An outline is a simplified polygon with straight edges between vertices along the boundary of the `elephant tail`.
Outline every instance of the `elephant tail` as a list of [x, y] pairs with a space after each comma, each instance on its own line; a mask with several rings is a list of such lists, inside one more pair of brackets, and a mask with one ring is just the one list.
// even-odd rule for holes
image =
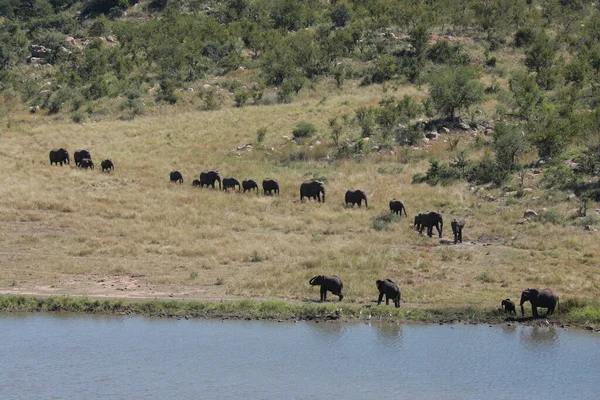
[[406, 207], [404, 205], [402, 208], [404, 212], [405, 217], [407, 217]]

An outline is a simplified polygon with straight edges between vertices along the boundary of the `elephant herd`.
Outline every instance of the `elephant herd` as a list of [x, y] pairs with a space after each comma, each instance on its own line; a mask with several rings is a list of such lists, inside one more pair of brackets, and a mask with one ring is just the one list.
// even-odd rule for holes
[[[315, 286], [320, 286], [320, 301], [322, 302], [326, 301], [326, 297], [328, 291], [335, 295], [337, 295], [340, 302], [343, 298], [343, 284], [341, 280], [338, 276], [334, 275], [330, 276], [318, 275], [312, 278], [309, 282], [310, 285]], [[392, 299], [396, 308], [400, 308], [401, 293], [400, 289], [396, 283], [389, 279], [384, 280], [377, 280], [376, 285], [379, 292], [378, 305], [380, 305], [385, 295], [386, 301], [386, 305], [389, 305], [389, 300]]]
[[[522, 316], [524, 316], [524, 309], [523, 304], [528, 301], [531, 303], [533, 318], [539, 318], [537, 308], [547, 308], [546, 316], [553, 314], [555, 309], [559, 302], [559, 297], [549, 289], [538, 290], [529, 288], [522, 292], [521, 297], [520, 304]], [[338, 297], [340, 302], [344, 297], [343, 290], [343, 284], [340, 278], [335, 275], [328, 276], [324, 275], [317, 275], [310, 279], [309, 284], [312, 286], [320, 286], [320, 301], [323, 302], [327, 300], [327, 291]], [[377, 304], [380, 305], [385, 295], [386, 305], [389, 305], [389, 300], [393, 301], [396, 308], [400, 308], [401, 294], [400, 289], [396, 283], [389, 279], [383, 280], [376, 280], [376, 286], [379, 292]], [[502, 310], [507, 313], [516, 315], [516, 305], [508, 298], [501, 301]]]
[[[76, 150], [73, 158], [76, 166], [83, 169], [94, 169], [94, 165], [91, 154], [88, 150], [82, 149], [84, 150]], [[49, 152], [50, 164], [53, 165], [53, 164], [63, 166], [63, 164], [70, 165], [69, 151], [63, 148], [53, 149]], [[101, 163], [102, 172], [110, 172], [114, 171], [114, 163], [109, 159], [104, 159]]]

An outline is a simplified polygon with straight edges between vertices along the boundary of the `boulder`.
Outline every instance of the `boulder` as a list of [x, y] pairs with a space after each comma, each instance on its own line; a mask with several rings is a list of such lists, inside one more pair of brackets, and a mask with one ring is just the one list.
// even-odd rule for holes
[[32, 57], [28, 57], [26, 60], [27, 63], [31, 64], [35, 64], [40, 65], [47, 64], [47, 60], [44, 58]]
[[525, 211], [523, 217], [526, 218], [534, 218], [538, 216], [538, 214], [534, 211], [529, 209]]
[[469, 125], [463, 122], [462, 122], [458, 124], [458, 127], [463, 130], [466, 130], [467, 131], [471, 129]]
[[448, 134], [450, 133], [450, 129], [446, 127], [443, 126], [438, 128], [438, 133], [443, 134]]
[[46, 58], [49, 52], [44, 46], [38, 45], [31, 45], [30, 49], [32, 58]]
[[428, 139], [433, 140], [437, 140], [439, 138], [439, 134], [437, 132], [433, 131], [426, 133], [425, 136]]

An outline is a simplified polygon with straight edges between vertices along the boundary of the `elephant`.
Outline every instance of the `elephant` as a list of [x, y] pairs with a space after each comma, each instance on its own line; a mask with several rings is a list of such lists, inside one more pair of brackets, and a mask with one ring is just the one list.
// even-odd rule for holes
[[92, 159], [91, 153], [87, 150], [76, 150], [74, 154], [74, 159], [76, 166], [80, 166], [80, 164], [81, 160], [86, 159]]
[[338, 296], [340, 302], [343, 298], [343, 285], [339, 277], [334, 275], [330, 276], [319, 275], [313, 277], [309, 282], [310, 285], [315, 286], [320, 285], [320, 301], [322, 302], [326, 301], [326, 292], [329, 291], [333, 294]]
[[182, 174], [178, 171], [174, 170], [175, 171], [171, 171], [170, 176], [170, 182], [179, 182], [181, 185], [183, 182], [183, 178]]
[[102, 173], [103, 172], [109, 172], [114, 171], [114, 164], [111, 159], [106, 159], [101, 162]]
[[243, 192], [249, 191], [253, 189], [256, 189], [256, 192], [258, 192], [258, 186], [256, 182], [254, 180], [250, 179], [245, 179], [247, 180], [243, 180], [242, 183]]
[[360, 208], [361, 206], [363, 199], [365, 203], [365, 207], [368, 208], [367, 197], [366, 193], [364, 191], [360, 190], [349, 189], [345, 194], [345, 202], [346, 208], [350, 202], [352, 205], [352, 208], [356, 203]]
[[278, 195], [279, 195], [279, 186], [277, 180], [267, 178], [265, 179], [264, 179], [262, 183], [263, 191], [264, 195], [270, 195], [274, 193]]
[[200, 181], [201, 180], [195, 179], [192, 182], [192, 186], [196, 187], [200, 187], [201, 184]]
[[91, 168], [89, 169], [94, 170], [94, 164], [92, 160], [88, 158], [85, 158], [80, 160], [79, 165], [80, 168], [86, 169]]
[[69, 157], [69, 153], [66, 149], [62, 148], [58, 148], [60, 149], [52, 149], [49, 154], [50, 160], [50, 165], [54, 164], [58, 165], [60, 163], [61, 167], [63, 164], [70, 164]]
[[514, 314], [516, 315], [516, 308], [515, 303], [508, 298], [501, 301], [501, 307], [505, 313]]
[[[434, 226], [437, 230], [440, 238], [442, 237], [443, 223], [443, 219], [441, 214], [437, 212], [430, 212], [426, 214], [419, 214], [418, 218], [419, 226], [419, 233], [422, 234], [424, 228], [427, 228], [427, 235], [432, 238], [433, 228]], [[417, 218], [415, 218], [415, 223], [417, 222]]]
[[230, 188], [233, 188], [235, 192], [236, 185], [238, 188], [238, 192], [241, 191], [241, 186], [239, 181], [235, 178], [231, 177], [232, 178], [223, 178], [222, 182], [223, 184], [223, 190], [226, 191]]
[[215, 188], [215, 181], [219, 181], [219, 190], [221, 190], [221, 177], [218, 171], [216, 170], [211, 170], [209, 171], [205, 171], [201, 172], [199, 179], [200, 181], [200, 186], [202, 187], [207, 186], [205, 187], [211, 186], [214, 190]]
[[304, 197], [312, 198], [321, 202], [321, 193], [322, 197], [323, 204], [325, 201], [325, 192], [324, 183], [317, 180], [311, 181], [306, 181], [301, 184], [300, 191], [300, 201], [302, 202]]
[[524, 309], [523, 304], [527, 301], [531, 302], [532, 310], [532, 314], [534, 318], [538, 318], [537, 307], [547, 308], [546, 316], [554, 314], [554, 310], [557, 305], [559, 301], [559, 297], [553, 293], [551, 289], [544, 289], [539, 291], [536, 289], [529, 289], [529, 288], [522, 292], [520, 302], [521, 312], [524, 317]]
[[464, 227], [465, 223], [463, 220], [458, 220], [458, 222], [455, 218], [451, 223], [451, 226], [454, 237], [454, 244], [458, 243], [458, 242], [462, 243], [462, 231]]
[[378, 304], [379, 305], [381, 304], [384, 294], [386, 298], [386, 305], [389, 305], [389, 300], [392, 299], [396, 308], [400, 308], [401, 293], [400, 289], [396, 283], [389, 279], [383, 280], [377, 280], [376, 284], [379, 291]]
[[403, 211], [404, 211], [404, 215], [407, 217], [406, 209], [404, 204], [403, 201], [394, 199], [390, 201], [389, 206], [391, 212], [394, 213], [398, 214], [401, 216]]
[[414, 228], [419, 231], [420, 231], [422, 223], [422, 219], [425, 214], [421, 213], [418, 213], [414, 218]]

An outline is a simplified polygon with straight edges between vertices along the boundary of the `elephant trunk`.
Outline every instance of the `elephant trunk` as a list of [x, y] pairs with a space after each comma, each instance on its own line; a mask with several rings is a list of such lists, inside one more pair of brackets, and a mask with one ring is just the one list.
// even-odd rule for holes
[[322, 195], [323, 200], [323, 204], [325, 201], [325, 192], [323, 192], [323, 197]]
[[368, 202], [366, 197], [364, 198], [365, 202], [365, 207], [368, 208]]
[[309, 284], [315, 286], [313, 285], [317, 285], [318, 284], [314, 282], [318, 279], [318, 276], [316, 276], [312, 278], [309, 282]]

